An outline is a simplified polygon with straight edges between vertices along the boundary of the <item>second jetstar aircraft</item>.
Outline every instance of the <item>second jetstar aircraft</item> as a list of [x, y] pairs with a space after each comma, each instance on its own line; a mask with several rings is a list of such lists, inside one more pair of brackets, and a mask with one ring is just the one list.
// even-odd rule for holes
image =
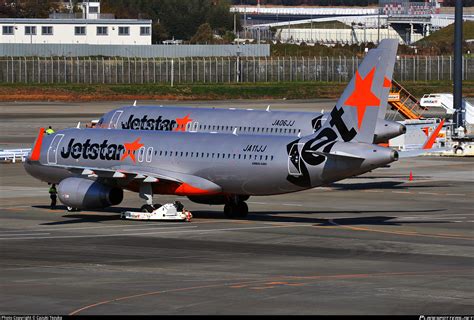
[[[52, 183], [59, 183], [58, 194], [62, 203], [75, 208], [99, 208], [117, 204], [123, 199], [123, 188], [137, 192], [148, 202], [142, 209], [151, 211], [153, 193], [184, 195], [197, 202], [225, 205], [224, 212], [228, 217], [245, 216], [248, 210], [245, 200], [254, 195], [267, 195], [293, 192], [319, 186], [363, 173], [392, 162], [398, 159], [397, 151], [371, 144], [380, 106], [387, 102], [388, 92], [383, 86], [387, 68], [393, 69], [397, 45], [395, 40], [386, 40], [381, 43], [380, 48], [371, 50], [362, 63], [355, 77], [349, 84], [325, 123], [314, 134], [297, 139], [290, 136], [214, 134], [207, 133], [131, 131], [99, 129], [95, 130], [67, 129], [48, 136], [39, 135], [31, 154], [25, 163], [26, 171], [38, 179]], [[356, 90], [364, 90], [366, 95], [356, 95]], [[368, 101], [363, 98], [370, 93], [374, 96]]]

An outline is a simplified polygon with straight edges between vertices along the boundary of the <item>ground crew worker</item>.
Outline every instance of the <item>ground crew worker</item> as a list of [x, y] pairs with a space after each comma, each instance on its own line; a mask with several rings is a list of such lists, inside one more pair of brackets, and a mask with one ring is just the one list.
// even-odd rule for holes
[[57, 195], [57, 191], [55, 185], [56, 184], [52, 184], [49, 190], [50, 197], [51, 201], [51, 210], [55, 210], [56, 209]]
[[56, 133], [55, 132], [50, 125], [49, 127], [46, 131], [46, 134], [49, 135]]

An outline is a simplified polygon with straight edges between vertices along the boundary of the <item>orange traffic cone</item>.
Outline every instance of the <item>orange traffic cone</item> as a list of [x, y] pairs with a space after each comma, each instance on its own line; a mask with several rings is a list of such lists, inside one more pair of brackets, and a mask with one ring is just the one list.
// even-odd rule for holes
[[413, 174], [411, 170], [410, 169], [409, 177], [409, 181], [413, 181]]

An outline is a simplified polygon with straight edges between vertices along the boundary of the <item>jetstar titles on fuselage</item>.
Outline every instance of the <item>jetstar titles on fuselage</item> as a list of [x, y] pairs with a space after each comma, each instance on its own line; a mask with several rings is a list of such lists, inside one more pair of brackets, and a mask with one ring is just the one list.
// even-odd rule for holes
[[134, 163], [135, 161], [134, 152], [144, 145], [139, 142], [140, 138], [130, 143], [118, 144], [109, 144], [107, 139], [103, 140], [102, 143], [91, 143], [91, 139], [87, 139], [84, 143], [76, 142], [74, 138], [69, 141], [67, 148], [62, 150], [60, 154], [62, 158], [66, 159], [70, 157], [74, 159], [79, 159], [79, 158], [95, 160], [95, 159], [106, 160], [123, 160], [127, 157], [130, 157]]
[[149, 130], [168, 131], [172, 131], [176, 127], [177, 121], [170, 119], [163, 119], [161, 115], [155, 119], [146, 117], [148, 115], [144, 115], [141, 119], [132, 114], [129, 118], [127, 122], [122, 122], [122, 129], [141, 130]]
[[[161, 115], [156, 118], [150, 118], [146, 115], [140, 118], [133, 114], [129, 116], [127, 121], [121, 124], [122, 129], [135, 130], [145, 130], [168, 131], [186, 131], [186, 125], [193, 120], [189, 118], [189, 113], [187, 116], [173, 120], [174, 119], [164, 119]], [[294, 120], [285, 120], [281, 119], [279, 120], [275, 120], [272, 124], [272, 126], [290, 127], [294, 126], [295, 122]]]

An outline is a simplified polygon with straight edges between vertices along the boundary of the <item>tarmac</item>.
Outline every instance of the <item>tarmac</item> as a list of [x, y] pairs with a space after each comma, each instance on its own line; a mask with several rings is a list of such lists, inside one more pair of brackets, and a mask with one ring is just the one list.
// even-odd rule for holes
[[[49, 210], [48, 186], [26, 175], [21, 163], [0, 165], [0, 314], [70, 314], [79, 315], [102, 314], [283, 314], [406, 314], [431, 315], [474, 314], [474, 214], [473, 210], [474, 184], [473, 158], [448, 158], [422, 157], [400, 160], [389, 167], [324, 187], [291, 194], [249, 198], [250, 215], [244, 220], [225, 220], [221, 207], [195, 204], [182, 197], [156, 196], [157, 202], [164, 203], [178, 199], [195, 215], [192, 222], [152, 222], [119, 220], [120, 211], [139, 208], [142, 204], [136, 194], [126, 192], [124, 201], [120, 206], [100, 211], [85, 211], [69, 213], [61, 206], [56, 210]], [[29, 147], [40, 125], [51, 125], [57, 129], [96, 117], [121, 103], [76, 104], [66, 105], [53, 103], [24, 105], [3, 103], [0, 107], [2, 117], [0, 145]], [[291, 101], [295, 108], [330, 108], [334, 101]], [[266, 101], [244, 103], [266, 108]], [[233, 102], [214, 103], [224, 106]], [[409, 181], [410, 170], [415, 178]]]

